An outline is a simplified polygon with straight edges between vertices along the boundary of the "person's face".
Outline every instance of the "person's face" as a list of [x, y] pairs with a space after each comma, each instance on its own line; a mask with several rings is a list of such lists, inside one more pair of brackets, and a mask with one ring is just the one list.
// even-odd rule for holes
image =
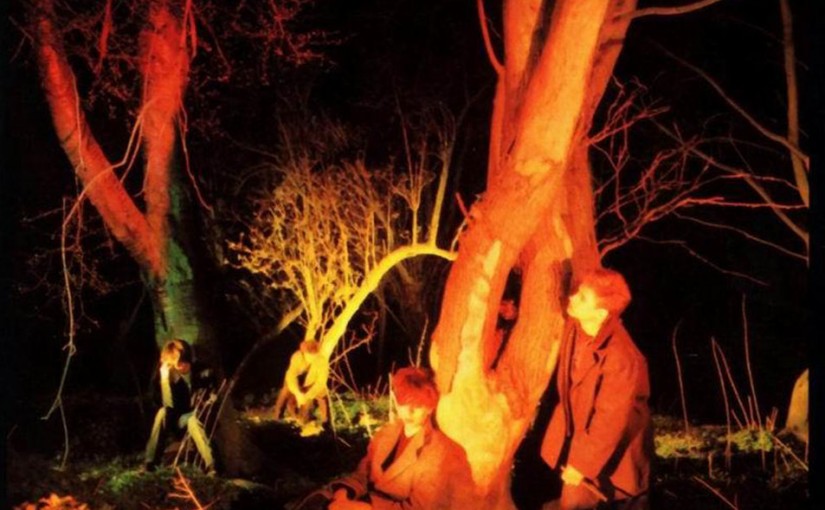
[[397, 405], [398, 418], [403, 422], [405, 430], [408, 436], [413, 434], [423, 427], [432, 413], [432, 409], [422, 406], [416, 406], [409, 404]]
[[162, 365], [164, 365], [168, 368], [177, 368], [179, 361], [179, 357], [180, 359], [179, 353], [175, 352], [165, 353], [161, 360]]
[[518, 309], [516, 306], [514, 301], [510, 299], [506, 299], [501, 301], [499, 309], [499, 315], [502, 319], [510, 321], [515, 320], [518, 314]]
[[165, 356], [162, 360], [162, 365], [164, 366], [167, 373], [171, 368], [178, 372], [185, 375], [189, 373], [191, 366], [189, 363], [180, 360], [180, 356], [179, 352], [174, 354]]
[[600, 307], [598, 297], [593, 289], [585, 285], [581, 285], [575, 294], [570, 296], [567, 311], [568, 316], [577, 320], [586, 333], [593, 335], [597, 333], [602, 323], [609, 313], [605, 308]]

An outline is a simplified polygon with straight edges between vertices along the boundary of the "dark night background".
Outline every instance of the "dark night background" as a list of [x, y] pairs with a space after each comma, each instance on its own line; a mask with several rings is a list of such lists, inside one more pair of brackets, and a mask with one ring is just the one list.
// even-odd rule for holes
[[[783, 421], [794, 380], [805, 367], [812, 366], [812, 402], [822, 402], [818, 383], [822, 358], [813, 342], [823, 309], [821, 177], [823, 136], [822, 18], [812, 1], [792, 0], [798, 69], [802, 147], [811, 156], [812, 210], [808, 223], [812, 238], [810, 271], [801, 262], [716, 230], [699, 230], [667, 219], [649, 229], [649, 237], [687, 239], [695, 250], [722, 267], [732, 268], [764, 281], [764, 285], [721, 273], [679, 248], [637, 240], [608, 255], [604, 263], [625, 273], [634, 296], [624, 322], [650, 363], [653, 412], [681, 416], [671, 339], [676, 324], [681, 323], [678, 338], [690, 417], [698, 423], [723, 423], [724, 410], [710, 349], [711, 336], [721, 343], [741, 390], [747, 385], [742, 338], [741, 299], [747, 297], [749, 338], [756, 387], [763, 416], [776, 406]], [[456, 156], [463, 172], [454, 187], [466, 200], [483, 190], [488, 122], [494, 82], [479, 32], [474, 2], [406, 0], [318, 1], [312, 20], [343, 35], [341, 43], [328, 49], [326, 63], [312, 70], [289, 70], [271, 87], [226, 87], [221, 104], [225, 130], [252, 146], [274, 142], [262, 125], [279, 113], [280, 102], [267, 93], [277, 86], [304, 88], [314, 108], [357, 127], [363, 134], [368, 152], [380, 156], [384, 146], [398, 141], [393, 95], [398, 93], [409, 106], [439, 101], [456, 111], [468, 96], [481, 92], [460, 129]], [[55, 279], [57, 268], [33, 269], [28, 263], [36, 254], [58, 247], [54, 218], [34, 221], [40, 213], [60, 207], [61, 199], [75, 188], [73, 176], [52, 129], [28, 42], [17, 52], [22, 35], [7, 19], [19, 16], [16, 6], [2, 12], [3, 142], [0, 193], [0, 301], [3, 354], [3, 426], [25, 431], [56, 425], [39, 421], [56, 389], [64, 359], [65, 323], [59, 299], [34, 289], [34, 271]], [[732, 133], [767, 145], [696, 76], [662, 52], [659, 45], [708, 72], [758, 120], [782, 133], [785, 128], [779, 1], [725, 0], [720, 4], [686, 16], [645, 18], [633, 22], [614, 74], [623, 81], [636, 78], [649, 89], [649, 95], [671, 108], [668, 118], [689, 133], [698, 131], [708, 120], [709, 129]], [[117, 287], [105, 296], [87, 298], [88, 317], [78, 335], [78, 351], [69, 376], [68, 394], [131, 396], [147, 385], [156, 357], [148, 299], [138, 309], [136, 322], [126, 335], [117, 335], [142, 297], [136, 267], [118, 246], [112, 248], [101, 268], [108, 274], [118, 274]], [[205, 257], [201, 270], [213, 276], [212, 308], [221, 311], [215, 327], [225, 341], [229, 362], [236, 364], [258, 338], [222, 293], [232, 287], [233, 272], [209, 267]], [[225, 162], [227, 166], [243, 164], [250, 158], [201, 139], [190, 141], [194, 168], [207, 180]], [[768, 211], [732, 219], [786, 246], [795, 241]], [[821, 465], [816, 452], [819, 415], [814, 413], [811, 463], [815, 477]], [[264, 392], [279, 382], [282, 372], [259, 368]], [[408, 340], [389, 341], [387, 357], [406, 352]], [[122, 149], [119, 128], [112, 129], [111, 155]], [[286, 364], [273, 350], [258, 365]], [[221, 189], [207, 188], [210, 201], [218, 200]], [[656, 132], [640, 130], [641, 145]], [[111, 119], [91, 118], [103, 128]], [[454, 207], [446, 219], [455, 222], [458, 214]], [[497, 16], [496, 8], [488, 1], [488, 15]], [[762, 152], [755, 150], [747, 155], [757, 160]], [[777, 169], [789, 176], [790, 164]], [[812, 483], [812, 496], [822, 489]]]

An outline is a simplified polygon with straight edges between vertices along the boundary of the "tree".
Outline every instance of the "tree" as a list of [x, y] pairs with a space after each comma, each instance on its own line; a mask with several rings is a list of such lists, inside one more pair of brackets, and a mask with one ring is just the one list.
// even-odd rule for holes
[[[486, 49], [498, 78], [491, 122], [487, 190], [481, 201], [472, 207], [468, 226], [460, 238], [458, 255], [448, 277], [439, 321], [433, 336], [430, 358], [442, 396], [437, 412], [439, 426], [466, 449], [483, 508], [512, 508], [508, 481], [515, 450], [533, 420], [538, 402], [556, 365], [563, 322], [562, 301], [582, 273], [601, 264], [600, 246], [597, 242], [590, 154], [594, 113], [606, 90], [631, 20], [643, 16], [687, 13], [717, 2], [706, 0], [678, 7], [636, 9], [636, 1], [562, 0], [555, 2], [503, 2], [502, 61], [498, 61], [489, 35], [482, 0], [478, 4]], [[519, 267], [523, 278], [519, 319], [496, 367], [485, 366], [483, 353], [497, 340], [494, 333], [497, 310], [508, 274]], [[680, 148], [651, 165], [651, 175], [656, 175], [657, 166], [673, 156], [697, 155], [695, 146], [677, 138]], [[621, 200], [612, 212], [621, 216]], [[669, 205], [678, 209], [678, 199]], [[676, 178], [683, 185], [691, 182]]]
[[[184, 218], [190, 194], [196, 195], [204, 208], [209, 210], [195, 184], [190, 192], [186, 180], [196, 181], [190, 170], [186, 137], [188, 127], [184, 99], [188, 88], [197, 100], [208, 83], [226, 82], [233, 73], [247, 80], [254, 75], [264, 80], [274, 58], [304, 62], [318, 57], [312, 34], [290, 32], [290, 23], [306, 2], [272, 3], [223, 10], [219, 4], [196, 5], [190, 0], [159, 0], [116, 3], [109, 0], [102, 5], [92, 6], [57, 0], [37, 0], [30, 8], [38, 66], [56, 134], [83, 188], [64, 222], [64, 231], [87, 199], [100, 215], [109, 233], [123, 246], [138, 265], [153, 305], [156, 342], [160, 345], [173, 336], [200, 345], [199, 354], [219, 367], [214, 337], [204, 325], [205, 315], [197, 296], [196, 277], [191, 260], [193, 239], [189, 235], [190, 226]], [[109, 113], [124, 125], [132, 124], [122, 160], [115, 162], [106, 155], [104, 143], [111, 143], [110, 133], [93, 130], [84, 110], [98, 95], [110, 98]], [[264, 51], [243, 70], [224, 52], [211, 24], [225, 23], [223, 35], [230, 34]], [[205, 71], [193, 72], [192, 65], [200, 47], [218, 65]], [[140, 154], [143, 168], [140, 192], [130, 193], [130, 173]], [[67, 286], [70, 356], [74, 353], [71, 289]], [[212, 36], [209, 42], [197, 36], [199, 24]], [[82, 99], [81, 91], [91, 82], [89, 100]]]
[[[454, 253], [436, 246], [455, 132], [451, 117], [444, 115], [440, 123], [433, 120], [406, 144], [406, 164], [402, 171], [392, 163], [378, 167], [369, 167], [362, 154], [351, 160], [337, 161], [324, 156], [324, 150], [309, 147], [307, 140], [331, 140], [323, 133], [346, 132], [331, 123], [318, 126], [310, 122], [305, 123], [298, 136], [284, 125], [278, 153], [270, 155], [276, 186], [259, 197], [248, 228], [237, 242], [228, 242], [237, 266], [258, 275], [262, 292], [275, 292], [283, 303], [279, 308], [287, 310], [276, 329], [279, 333], [295, 320], [301, 325], [304, 341], [320, 342], [320, 354], [312, 362], [326, 365], [321, 372], [328, 374], [330, 360], [352, 319], [388, 273], [409, 259], [427, 255], [452, 260]], [[310, 391], [318, 393], [328, 384], [328, 376], [316, 378]], [[291, 365], [288, 372], [300, 373], [299, 368]], [[302, 132], [308, 128], [314, 130], [313, 134]]]

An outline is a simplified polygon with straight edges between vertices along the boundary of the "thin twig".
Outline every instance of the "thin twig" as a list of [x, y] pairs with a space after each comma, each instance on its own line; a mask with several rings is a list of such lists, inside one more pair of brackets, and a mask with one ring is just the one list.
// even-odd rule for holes
[[504, 67], [496, 55], [490, 39], [488, 25], [487, 26], [488, 21], [483, 4], [483, 0], [477, 0], [477, 9], [484, 43], [488, 58], [492, 66], [496, 72], [500, 76], [504, 74]]
[[[718, 352], [725, 370], [726, 375], [735, 397], [742, 413], [742, 417], [745, 421], [748, 428], [753, 428], [752, 420], [750, 418], [743, 400], [741, 397], [732, 375], [726, 356], [718, 343], [715, 343]], [[742, 427], [741, 422], [739, 427]]]
[[806, 171], [809, 169], [810, 163], [809, 156], [800, 149], [797, 144], [792, 143], [788, 138], [777, 134], [765, 127], [758, 121], [744, 108], [734, 101], [716, 81], [704, 71], [672, 53], [660, 45], [657, 44], [660, 50], [668, 56], [694, 72], [709, 84], [722, 98], [726, 103], [760, 133], [767, 138], [783, 146], [789, 150], [792, 155], [800, 159], [803, 163]]
[[716, 340], [711, 336], [711, 344], [712, 352], [715, 364], [720, 382], [720, 386], [722, 391], [725, 409], [726, 426], [727, 428], [725, 456], [727, 468], [730, 468], [731, 444], [731, 430], [730, 415], [731, 415], [727, 392], [718, 357], [716, 350]]
[[178, 476], [174, 481], [174, 486], [177, 492], [170, 493], [168, 497], [187, 500], [193, 502], [197, 510], [207, 510], [211, 505], [211, 503], [205, 506], [199, 501], [186, 478], [179, 467], [175, 467]]
[[686, 435], [690, 433], [686, 400], [680, 359], [676, 344], [677, 333], [682, 321], [680, 319], [675, 328], [672, 337], [672, 348], [676, 363], [677, 373], [680, 391], [681, 400], [685, 431]]
[[[771, 436], [775, 443], [788, 453], [790, 454], [793, 459], [797, 461], [802, 468], [807, 472], [809, 471], [809, 467], [808, 463], [799, 458], [789, 446], [778, 438], [778, 437], [771, 432]], [[807, 443], [806, 441], [806, 455], [807, 453]]]
[[671, 7], [650, 7], [628, 12], [616, 17], [616, 21], [622, 21], [627, 18], [634, 19], [646, 16], [652, 16], [656, 15], [660, 16], [679, 15], [686, 14], [698, 10], [716, 3], [722, 0], [702, 0], [694, 3], [681, 6]]
[[749, 352], [749, 345], [748, 328], [746, 308], [746, 299], [743, 293], [742, 300], [742, 310], [743, 332], [743, 337], [745, 352], [746, 364], [751, 392], [753, 399], [754, 408], [756, 413], [756, 422], [760, 427], [763, 425], [759, 409], [757, 396], [753, 376]]
[[698, 482], [710, 491], [726, 504], [733, 510], [738, 510], [738, 507], [735, 505], [723, 495], [722, 495], [720, 491], [716, 489], [706, 482], [697, 476], [692, 476], [693, 479]]

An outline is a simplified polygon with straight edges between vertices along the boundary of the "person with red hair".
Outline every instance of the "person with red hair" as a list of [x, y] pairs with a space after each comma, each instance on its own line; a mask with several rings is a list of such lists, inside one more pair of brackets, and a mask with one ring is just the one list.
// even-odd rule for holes
[[[467, 458], [463, 449], [439, 430], [434, 422], [433, 415], [438, 403], [439, 396], [431, 371], [423, 368], [409, 367], [397, 370], [392, 376], [391, 387], [397, 406], [397, 418], [378, 429], [369, 444], [366, 455], [352, 474], [333, 482], [324, 490], [311, 494], [298, 508], [328, 508], [332, 510], [441, 510], [473, 508], [471, 496], [474, 487]], [[312, 498], [323, 499], [320, 505]]]
[[653, 450], [652, 430], [648, 406], [649, 390], [647, 363], [618, 318], [632, 299], [626, 281], [617, 271], [598, 269], [584, 275], [576, 290], [569, 298], [567, 309], [568, 320], [562, 342], [557, 378], [559, 401], [546, 431], [541, 450], [542, 459], [552, 467], [560, 467], [563, 484], [561, 498], [546, 505], [544, 509], [578, 510], [596, 508], [609, 502], [610, 508], [633, 509], [647, 508], [650, 458]]

